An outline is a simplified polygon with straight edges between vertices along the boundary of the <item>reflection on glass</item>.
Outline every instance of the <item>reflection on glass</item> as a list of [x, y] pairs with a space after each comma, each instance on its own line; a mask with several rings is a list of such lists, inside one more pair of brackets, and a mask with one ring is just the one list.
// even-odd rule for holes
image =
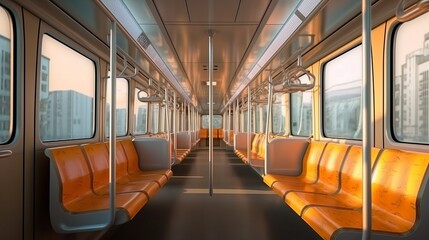
[[275, 94], [274, 97], [274, 101], [272, 107], [272, 130], [273, 134], [278, 135], [284, 135], [285, 133], [286, 113], [286, 94]]
[[146, 102], [140, 102], [137, 97], [147, 97], [147, 93], [137, 88], [135, 89], [134, 108], [134, 134], [145, 134], [147, 131], [147, 115], [148, 103]]
[[325, 136], [330, 137], [353, 139], [361, 139], [361, 118], [360, 114], [362, 77], [362, 47], [360, 45], [326, 63], [323, 73], [323, 127]]
[[[222, 128], [222, 119], [223, 121], [222, 115], [213, 115], [213, 117], [212, 124], [213, 128], [218, 128], [218, 129]], [[202, 118], [202, 128], [204, 128], [208, 129], [209, 127], [209, 115], [203, 115]]]
[[256, 123], [256, 132], [263, 133], [265, 133], [266, 122], [267, 116], [267, 105], [256, 105], [256, 115], [255, 119]]
[[[291, 94], [291, 131], [293, 135], [306, 136], [310, 136], [312, 132], [312, 94], [311, 90], [306, 92], [297, 92]], [[309, 79], [307, 75], [303, 75], [300, 79], [302, 83], [310, 83]]]
[[[42, 41], [42, 50], [40, 62], [39, 107], [39, 123], [40, 137], [42, 141], [64, 140], [71, 139], [89, 138], [93, 136], [94, 132], [94, 121], [95, 117], [94, 108], [95, 84], [95, 66], [94, 62], [48, 35], [44, 35]], [[77, 71], [77, 65], [79, 70]]]
[[8, 13], [0, 6], [0, 144], [6, 143], [10, 140], [12, 131], [13, 116], [12, 93], [13, 84], [11, 80], [13, 79], [13, 67], [12, 65], [13, 61], [12, 48], [13, 38], [12, 25], [12, 21]]
[[396, 33], [394, 52], [394, 71], [392, 104], [393, 112], [393, 119], [392, 119], [394, 134], [397, 140], [405, 142], [429, 143], [429, 24], [429, 13], [401, 25]]
[[158, 122], [159, 116], [159, 103], [152, 103], [150, 104], [151, 112], [151, 119], [152, 127], [151, 132], [154, 133], [158, 133], [159, 131], [159, 120]]
[[[128, 127], [127, 129], [128, 123], [128, 81], [123, 78], [116, 78], [116, 136], [125, 136], [127, 133]], [[110, 126], [110, 105], [111, 101], [110, 88], [110, 77], [107, 82], [106, 93], [106, 133], [105, 131], [106, 136], [109, 136]]]

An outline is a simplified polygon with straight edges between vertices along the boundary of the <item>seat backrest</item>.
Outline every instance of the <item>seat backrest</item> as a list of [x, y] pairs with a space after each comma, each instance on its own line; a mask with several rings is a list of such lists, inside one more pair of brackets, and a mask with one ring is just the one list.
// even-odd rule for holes
[[251, 152], [257, 153], [258, 151], [258, 145], [260, 140], [260, 136], [262, 136], [258, 133], [256, 133], [253, 138], [252, 140], [251, 147]]
[[91, 171], [93, 179], [93, 189], [95, 190], [108, 184], [109, 182], [109, 162], [108, 164], [109, 155], [108, 150], [105, 144], [101, 142], [97, 143], [85, 144], [81, 146], [84, 151], [88, 162], [89, 167]]
[[381, 154], [374, 168], [372, 176], [372, 188], [373, 204], [378, 206], [396, 215], [413, 223], [416, 221], [417, 214], [415, 209], [419, 209], [417, 200], [422, 182], [426, 174], [429, 161], [429, 154], [425, 153], [417, 153], [409, 152], [393, 149], [385, 149]]
[[61, 200], [64, 206], [83, 195], [84, 195], [92, 191], [91, 186], [91, 180], [90, 171], [87, 164], [84, 154], [79, 146], [69, 146], [67, 147], [63, 147], [47, 149], [48, 155], [52, 161], [54, 161], [58, 171], [60, 179], [59, 180], [61, 184], [61, 194], [62, 198]]
[[328, 143], [321, 157], [319, 164], [318, 170], [319, 172], [318, 181], [332, 186], [339, 186], [339, 176], [342, 164], [350, 146], [345, 144], [335, 143]]
[[128, 161], [128, 172], [131, 174], [140, 171], [138, 155], [133, 142], [132, 141], [127, 139], [128, 140], [124, 140], [120, 141], [120, 145], [121, 144], [123, 148]]
[[[340, 174], [341, 176], [340, 185], [341, 183], [341, 190], [350, 194], [358, 198], [362, 198], [362, 147], [357, 145], [353, 145], [355, 146], [351, 146], [344, 161]], [[377, 148], [371, 148], [371, 166], [373, 166], [381, 150]]]
[[[118, 179], [120, 178], [128, 175], [128, 165], [127, 158], [121, 143], [119, 142], [121, 141], [117, 141], [116, 144], [116, 176]], [[109, 149], [109, 142], [106, 142], [106, 148]]]
[[300, 176], [305, 178], [310, 181], [316, 181], [318, 176], [318, 165], [320, 161], [321, 157], [326, 146], [326, 142], [315, 141], [311, 141], [308, 145], [303, 159], [303, 168], [302, 172]]
[[265, 158], [265, 154], [266, 148], [265, 143], [266, 139], [266, 135], [265, 134], [261, 134], [261, 135], [258, 146], [258, 155], [264, 158]]

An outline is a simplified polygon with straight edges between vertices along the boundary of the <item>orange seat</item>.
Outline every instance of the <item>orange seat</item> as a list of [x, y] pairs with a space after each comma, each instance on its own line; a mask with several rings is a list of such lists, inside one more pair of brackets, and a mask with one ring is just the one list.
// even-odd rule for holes
[[137, 174], [146, 175], [163, 175], [169, 180], [173, 174], [173, 172], [169, 169], [147, 170], [141, 170], [139, 166], [138, 155], [133, 142], [130, 140], [122, 140], [121, 143], [128, 161], [128, 173], [131, 175]]
[[[416, 223], [419, 215], [421, 191], [422, 181], [426, 182], [425, 177], [429, 161], [429, 154], [425, 153], [414, 153], [390, 149], [386, 149], [381, 154], [374, 168], [372, 175], [372, 235], [386, 233], [393, 233], [405, 236], [408, 234], [412, 234], [412, 230]], [[358, 209], [354, 210], [319, 206], [317, 207], [309, 207], [303, 212], [302, 216], [305, 221], [325, 239], [350, 239], [353, 233], [362, 229], [362, 210]]]
[[152, 174], [152, 175], [137, 173], [130, 174], [128, 170], [128, 160], [126, 154], [122, 145], [122, 141], [118, 141], [117, 144], [116, 148], [117, 166], [116, 172], [118, 177], [121, 182], [130, 182], [144, 180], [149, 180], [157, 183], [159, 187], [163, 186], [167, 183], [168, 179], [165, 175], [161, 174]]
[[268, 174], [264, 176], [263, 180], [271, 189], [275, 183], [279, 181], [291, 182], [314, 183], [317, 179], [318, 174], [317, 171], [319, 162], [326, 145], [326, 142], [312, 141], [307, 147], [307, 149], [303, 159], [303, 169], [300, 175], [296, 176], [288, 176], [276, 174]]
[[254, 152], [251, 152], [250, 163], [253, 166], [260, 167], [264, 167], [265, 155], [266, 146], [265, 148], [266, 135], [264, 134], [259, 134], [259, 139], [257, 143], [256, 148]]
[[[109, 153], [107, 148], [104, 143], [93, 143], [81, 145], [87, 158], [88, 164], [91, 170], [93, 178], [93, 188], [94, 192], [101, 195], [108, 194], [109, 188], [108, 184], [109, 174]], [[126, 175], [124, 165], [119, 162], [116, 156], [116, 163], [117, 167], [116, 176], [116, 189], [118, 193], [137, 192], [142, 192], [146, 194], [149, 198], [155, 195], [155, 193], [159, 190], [159, 186], [153, 181], [149, 180], [139, 180], [133, 181], [129, 179], [122, 179], [126, 177]]]
[[[286, 195], [285, 201], [297, 214], [301, 215], [303, 210], [307, 207], [316, 206], [333, 206], [343, 208], [358, 208], [362, 207], [362, 146], [352, 146], [348, 152], [341, 170], [340, 177], [341, 187], [338, 192], [332, 195], [323, 195], [315, 193], [301, 192], [291, 192]], [[381, 150], [373, 147], [371, 155], [371, 164], [373, 165], [377, 158], [380, 151]]]
[[[262, 135], [260, 133], [256, 133], [253, 138], [251, 142], [251, 149], [250, 154], [251, 154], [250, 158], [252, 158], [252, 156], [255, 160], [257, 157], [257, 153], [259, 150], [259, 144]], [[249, 160], [247, 154], [247, 150], [243, 151], [245, 152], [240, 152], [240, 154], [245, 153], [245, 154], [239, 156], [245, 163], [249, 162]]]
[[208, 138], [208, 129], [202, 128], [201, 128], [199, 132], [199, 137], [202, 138]]
[[[50, 210], [52, 226], [58, 232], [72, 232], [72, 225], [78, 225], [85, 221], [90, 214], [94, 218], [98, 212], [108, 211], [109, 205], [109, 195], [99, 195], [94, 193], [92, 187], [91, 174], [82, 150], [79, 146], [69, 146], [67, 147], [62, 147], [46, 149], [45, 152], [51, 161], [51, 173]], [[142, 207], [147, 203], [148, 199], [145, 194], [138, 192], [120, 194], [116, 195], [115, 204], [117, 215], [115, 222], [118, 224], [128, 221], [133, 218]], [[98, 219], [103, 223], [106, 219]], [[104, 218], [107, 215], [100, 215]]]
[[334, 143], [328, 143], [321, 157], [318, 168], [318, 173], [317, 180], [313, 183], [295, 181], [291, 182], [290, 181], [282, 180], [273, 183], [272, 188], [283, 200], [290, 191], [314, 192], [328, 194], [335, 193], [339, 187], [339, 176], [341, 165], [347, 152], [349, 148], [349, 145]]

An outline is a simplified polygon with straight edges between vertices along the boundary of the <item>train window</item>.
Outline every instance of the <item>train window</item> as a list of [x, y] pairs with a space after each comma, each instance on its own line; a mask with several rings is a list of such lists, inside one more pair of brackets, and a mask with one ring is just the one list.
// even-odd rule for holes
[[[128, 81], [124, 78], [116, 78], [116, 136], [124, 136], [127, 134], [128, 118]], [[109, 136], [110, 122], [110, 104], [111, 100], [110, 89], [110, 77], [107, 82], [106, 107], [106, 133], [105, 131], [106, 136]]]
[[160, 108], [159, 103], [151, 103], [150, 106], [151, 112], [150, 117], [151, 115], [151, 132], [154, 133], [158, 133], [159, 131], [159, 118]]
[[147, 93], [137, 88], [135, 89], [134, 110], [134, 129], [133, 133], [136, 134], [143, 134], [147, 133], [147, 117], [148, 103], [146, 102], [142, 102], [138, 100], [138, 97], [147, 97]]
[[13, 119], [13, 104], [12, 100], [13, 98], [12, 92], [13, 94], [13, 56], [12, 52], [13, 46], [13, 30], [11, 17], [0, 5], [0, 144], [7, 143], [10, 139], [12, 135]]
[[[42, 49], [40, 63], [40, 76], [39, 99], [40, 103], [39, 116], [39, 121], [40, 137], [42, 141], [50, 141], [89, 138], [94, 135], [95, 103], [95, 89], [96, 69], [93, 61], [48, 35], [44, 34], [42, 41]], [[80, 71], [75, 71], [77, 67]]]
[[[161, 105], [160, 108], [160, 115], [159, 128], [159, 132], [166, 132], [166, 123], [165, 114], [166, 116], [165, 111], [165, 105], [163, 104], [159, 104]], [[187, 127], [187, 122], [185, 123], [186, 127]]]
[[286, 132], [285, 128], [286, 118], [286, 94], [275, 94], [274, 97], [274, 101], [272, 107], [272, 130], [273, 134], [278, 135], [284, 135]]
[[[213, 115], [213, 123], [212, 121], [213, 128], [218, 128], [218, 129], [222, 128], [222, 122], [223, 120], [222, 115]], [[204, 128], [208, 129], [209, 127], [209, 115], [202, 115], [202, 128]]]
[[260, 132], [261, 133], [265, 132], [266, 121], [267, 117], [267, 105], [256, 105], [256, 114], [255, 118], [256, 124], [256, 132]]
[[241, 113], [242, 123], [244, 124], [241, 124], [241, 132], [247, 132], [248, 124], [248, 110], [244, 110], [246, 111], [242, 111]]
[[429, 24], [429, 14], [425, 14], [413, 20], [400, 25], [396, 32], [394, 40], [393, 75], [392, 100], [391, 105], [393, 114], [392, 123], [394, 136], [397, 141], [429, 144]]
[[324, 136], [329, 137], [351, 139], [361, 139], [360, 110], [361, 103], [362, 71], [362, 48], [361, 45], [331, 60], [325, 64], [323, 71], [323, 124]]
[[[291, 131], [292, 135], [305, 136], [310, 136], [312, 133], [312, 91], [307, 91], [305, 92], [296, 92], [291, 94], [291, 122], [292, 120]], [[300, 79], [302, 83], [311, 83], [307, 75], [303, 75]]]

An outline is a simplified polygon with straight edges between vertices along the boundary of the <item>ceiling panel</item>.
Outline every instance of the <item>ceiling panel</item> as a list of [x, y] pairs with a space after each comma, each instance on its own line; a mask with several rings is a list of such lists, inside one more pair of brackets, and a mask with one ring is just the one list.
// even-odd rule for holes
[[216, 0], [216, 1], [186, 0], [189, 12], [191, 22], [200, 23], [229, 23], [234, 22], [236, 17], [239, 4], [240, 0]]
[[[167, 31], [174, 46], [178, 56], [182, 63], [185, 71], [195, 91], [204, 110], [208, 110], [208, 105], [204, 105], [208, 100], [207, 86], [200, 83], [203, 81], [208, 81], [208, 71], [202, 66], [208, 66], [208, 31], [207, 26], [203, 25], [166, 25]], [[214, 100], [216, 103], [220, 104], [225, 95], [227, 89], [234, 76], [246, 50], [248, 45], [251, 41], [255, 31], [256, 31], [257, 25], [246, 24], [248, 25], [217, 25], [213, 26], [214, 35], [213, 39], [214, 57], [214, 65], [218, 65], [218, 70], [214, 71], [214, 80], [219, 84], [215, 87]]]
[[154, 0], [154, 2], [159, 12], [162, 19], [165, 23], [174, 22], [188, 22], [190, 21], [187, 8], [187, 4], [185, 0], [176, 0], [172, 1], [164, 0]]
[[270, 0], [241, 0], [236, 19], [236, 22], [240, 23], [241, 22], [257, 23], [257, 24], [261, 21], [264, 14], [270, 2]]

